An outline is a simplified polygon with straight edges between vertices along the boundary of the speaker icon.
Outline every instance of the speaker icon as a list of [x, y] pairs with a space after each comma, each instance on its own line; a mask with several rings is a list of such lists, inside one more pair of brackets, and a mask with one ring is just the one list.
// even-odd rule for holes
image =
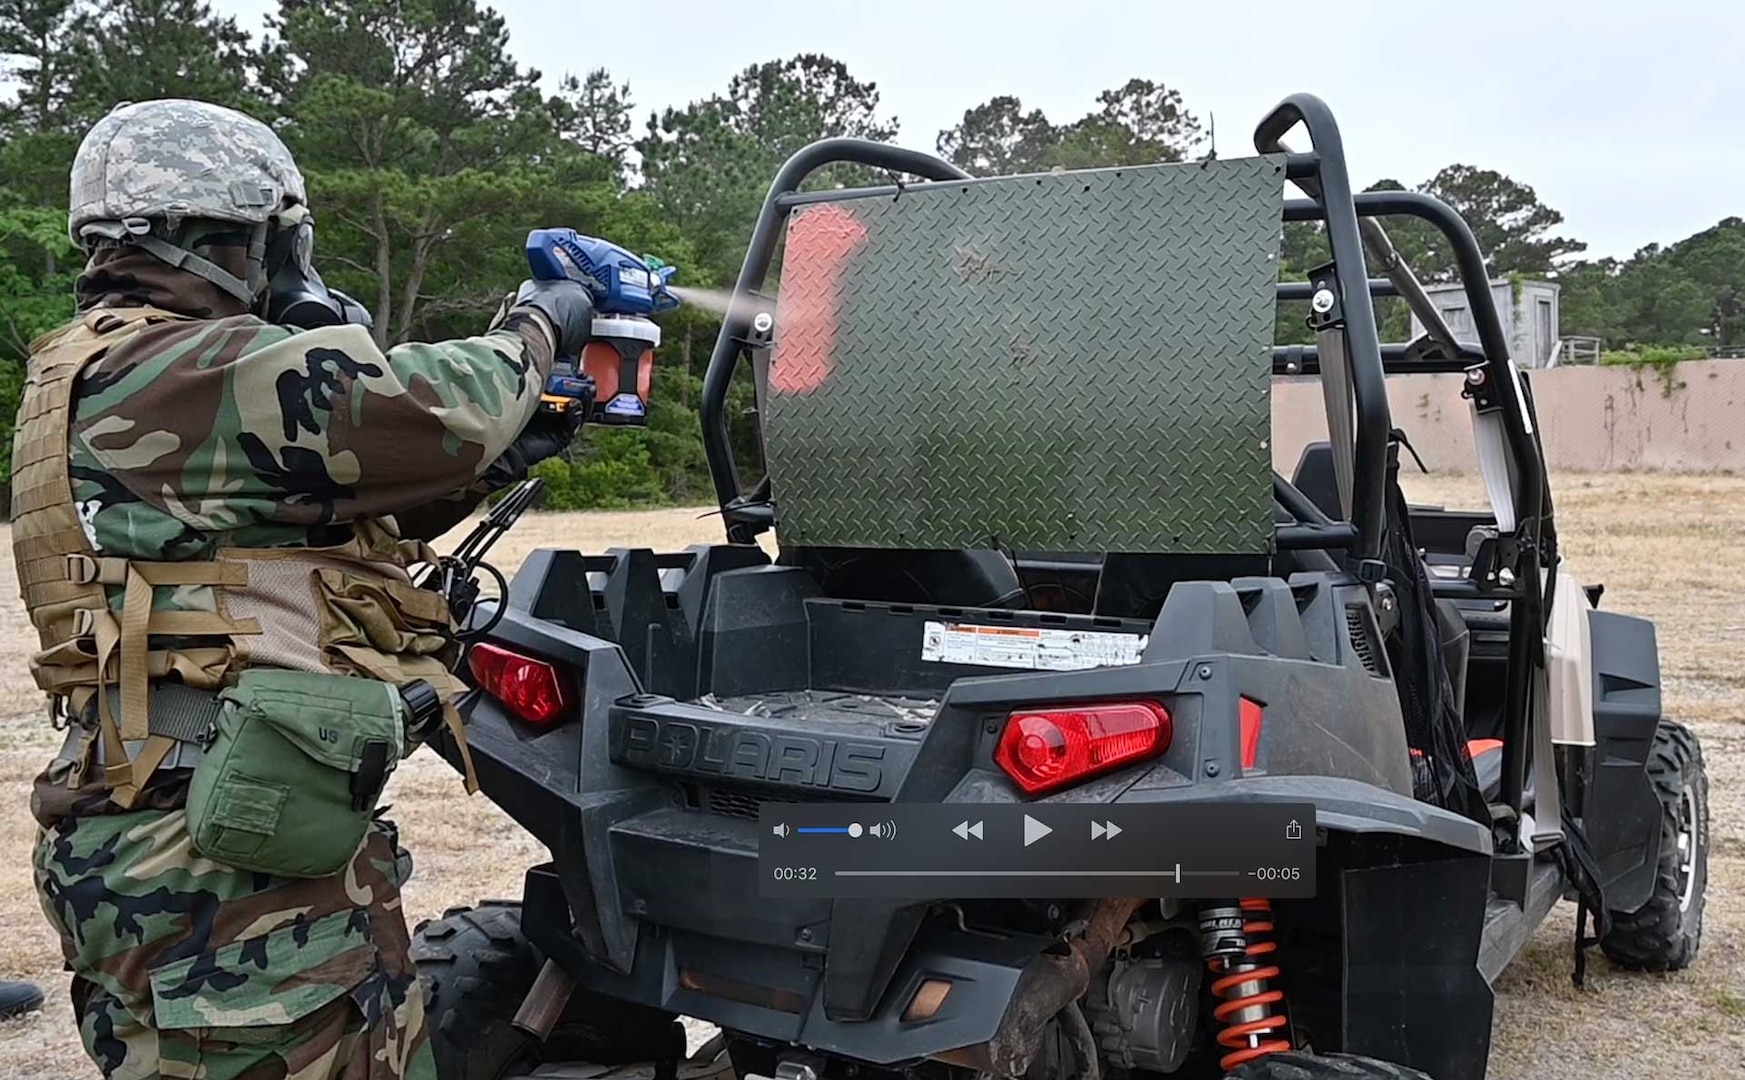
[[773, 826], [772, 831], [775, 836], [781, 838], [787, 837], [791, 831], [789, 826], [785, 823], [780, 823]]
[[884, 840], [894, 840], [897, 833], [897, 826], [895, 820], [888, 820], [883, 822], [878, 822], [868, 826], [867, 830], [874, 838]]

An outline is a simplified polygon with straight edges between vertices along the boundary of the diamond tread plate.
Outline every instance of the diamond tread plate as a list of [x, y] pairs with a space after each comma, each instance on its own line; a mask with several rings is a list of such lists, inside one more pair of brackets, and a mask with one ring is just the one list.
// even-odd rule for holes
[[765, 440], [784, 545], [1254, 554], [1271, 549], [1270, 382], [1283, 161], [1265, 157], [997, 179], [913, 188], [896, 197], [846, 199], [803, 207], [790, 220], [765, 409]]

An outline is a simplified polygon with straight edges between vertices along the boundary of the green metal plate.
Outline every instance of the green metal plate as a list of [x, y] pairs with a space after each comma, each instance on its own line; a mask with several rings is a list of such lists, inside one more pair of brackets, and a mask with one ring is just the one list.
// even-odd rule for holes
[[1015, 177], [909, 189], [895, 198], [852, 198], [800, 207], [789, 223], [764, 411], [764, 433], [781, 540], [786, 545], [1254, 554], [1271, 548], [1270, 379], [1283, 160], [1250, 159]]

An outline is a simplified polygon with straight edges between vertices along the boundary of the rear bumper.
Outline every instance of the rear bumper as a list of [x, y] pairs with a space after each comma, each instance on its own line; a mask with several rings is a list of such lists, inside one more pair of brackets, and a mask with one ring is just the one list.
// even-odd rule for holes
[[[1012, 679], [961, 679], [926, 734], [849, 727], [807, 780], [781, 776], [776, 748], [825, 738], [774, 718], [746, 719], [723, 760], [722, 790], [762, 793], [730, 813], [710, 802], [693, 743], [670, 750], [666, 739], [688, 723], [701, 735], [707, 721], [668, 699], [646, 699], [617, 645], [511, 608], [493, 636], [577, 670], [584, 721], [537, 732], [506, 718], [493, 701], [479, 696], [463, 703], [474, 760], [486, 795], [553, 850], [554, 862], [528, 874], [527, 934], [586, 988], [707, 1020], [747, 1034], [873, 1063], [1005, 1053], [1041, 1026], [1034, 1010], [1070, 985], [1035, 935], [987, 936], [926, 903], [759, 898], [755, 798], [891, 800], [967, 803], [1012, 801], [1010, 782], [988, 763], [980, 711], [1003, 716]], [[1157, 764], [1092, 780], [1056, 797], [1095, 803], [1280, 801], [1313, 803], [1327, 839], [1317, 873], [1322, 893], [1285, 913], [1313, 950], [1338, 949], [1292, 989], [1293, 1011], [1312, 1023], [1317, 1044], [1415, 1064], [1444, 1080], [1482, 1076], [1492, 999], [1477, 964], [1488, 879], [1489, 834], [1481, 826], [1375, 782], [1317, 775], [1232, 775], [1229, 733], [1199, 720], [1205, 700], [1278, 678], [1276, 701], [1294, 700], [1290, 668], [1261, 658], [1228, 656], [1150, 664], [1098, 674], [1114, 693], [1177, 693], [1178, 740]], [[914, 990], [929, 976], [954, 982], [945, 1008], [924, 1023], [901, 1019]], [[1271, 734], [1326, 746], [1311, 721], [1328, 713], [1305, 705]], [[1025, 675], [1025, 700], [1071, 693], [1072, 675]], [[850, 742], [870, 755], [883, 748], [876, 783], [864, 768], [840, 769]], [[639, 750], [623, 734], [636, 715], [652, 716], [658, 737]], [[738, 749], [761, 739], [770, 749], [735, 774]], [[1201, 670], [1216, 670], [1215, 679], [1182, 689]], [[661, 765], [655, 747], [684, 763]], [[454, 762], [455, 748], [439, 737], [436, 744]]]
[[[865, 1020], [831, 1019], [824, 1007], [822, 950], [810, 947], [826, 938], [784, 950], [675, 928], [650, 926], [639, 938], [630, 971], [618, 973], [597, 964], [567, 927], [571, 913], [556, 869], [546, 865], [529, 871], [526, 884], [524, 927], [530, 939], [591, 990], [707, 1020], [730, 1029], [777, 1042], [804, 1045], [823, 1052], [881, 1065], [916, 1059], [993, 1041], [1025, 971], [1047, 942], [1030, 936], [996, 938], [955, 929], [942, 919], [918, 929], [894, 971], [882, 1001]], [[930, 1020], [905, 1022], [901, 1015], [923, 980], [948, 979], [954, 988]]]
[[[469, 740], [486, 792], [553, 849], [558, 860], [527, 875], [525, 928], [531, 939], [590, 990], [703, 1019], [744, 1033], [871, 1063], [906, 1062], [1011, 1038], [1010, 1012], [1048, 940], [1027, 934], [995, 938], [962, 929], [943, 916], [924, 921], [927, 905], [877, 901], [767, 900], [758, 897], [756, 822], [678, 806], [670, 783], [652, 775], [608, 766], [624, 786], [583, 795], [579, 765], [591, 759], [584, 724], [531, 736], [484, 700], [470, 708]], [[1138, 784], [1103, 792], [1104, 801], [1312, 801], [1333, 845], [1367, 853], [1322, 866], [1322, 894], [1298, 916], [1344, 940], [1342, 998], [1326, 1005], [1323, 1020], [1346, 1050], [1417, 1063], [1439, 1077], [1482, 1077], [1492, 998], [1477, 965], [1488, 873], [1489, 835], [1471, 821], [1357, 781], [1315, 777], [1261, 777], [1195, 785], [1177, 777], [1164, 787]], [[955, 987], [937, 1017], [906, 1023], [901, 1016], [923, 979], [948, 978]], [[992, 777], [970, 774], [946, 801], [984, 801], [997, 796]]]

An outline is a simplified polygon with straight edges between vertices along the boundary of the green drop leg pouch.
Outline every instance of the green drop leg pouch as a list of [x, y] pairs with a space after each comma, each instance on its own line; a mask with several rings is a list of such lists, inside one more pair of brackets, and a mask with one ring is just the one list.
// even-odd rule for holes
[[230, 866], [288, 877], [324, 877], [343, 870], [362, 841], [384, 785], [404, 753], [404, 704], [395, 686], [364, 678], [270, 669], [244, 670], [237, 685], [224, 691], [215, 736], [191, 778], [186, 807], [188, 827], [195, 853]]

